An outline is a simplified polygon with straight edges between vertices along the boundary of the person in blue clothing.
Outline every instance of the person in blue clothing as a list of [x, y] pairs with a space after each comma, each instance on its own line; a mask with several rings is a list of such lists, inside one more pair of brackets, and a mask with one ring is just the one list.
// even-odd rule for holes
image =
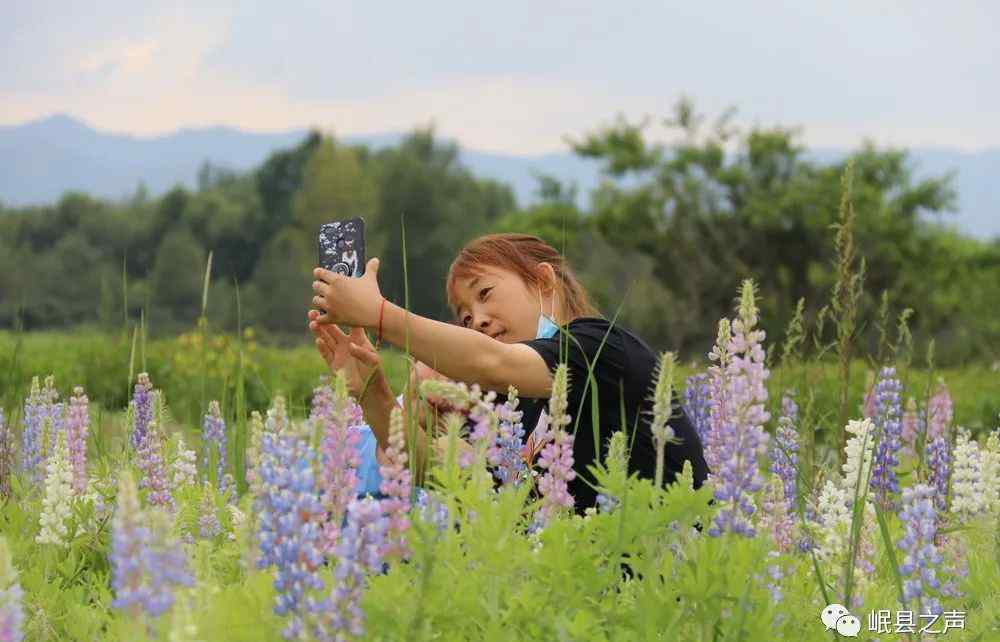
[[[378, 445], [388, 444], [388, 416], [397, 401], [379, 367], [378, 354], [365, 335], [366, 328], [399, 348], [409, 343], [410, 354], [446, 377], [496, 391], [501, 397], [512, 384], [519, 391], [525, 431], [529, 437], [552, 391], [553, 371], [562, 360], [568, 364], [570, 385], [569, 409], [576, 423], [573, 451], [576, 478], [568, 484], [578, 512], [595, 505], [597, 492], [587, 467], [605, 456], [608, 440], [613, 431], [624, 430], [632, 443], [628, 468], [643, 477], [654, 478], [655, 452], [650, 426], [657, 357], [646, 343], [634, 333], [601, 317], [563, 256], [539, 238], [524, 234], [490, 234], [470, 241], [451, 264], [446, 284], [448, 302], [456, 318], [451, 324], [415, 315], [383, 298], [378, 285], [378, 258], [369, 260], [364, 277], [350, 278], [317, 267], [313, 284], [315, 310], [308, 311], [309, 326], [331, 368], [344, 369], [356, 386], [374, 371], [374, 375], [360, 402]], [[663, 480], [672, 483], [686, 460], [692, 464], [696, 487], [708, 476], [701, 442], [675, 394], [671, 425], [679, 442], [667, 444]], [[413, 430], [418, 476], [432, 447], [433, 428]], [[597, 423], [591, 408], [596, 394]], [[346, 334], [336, 324], [351, 328]]]

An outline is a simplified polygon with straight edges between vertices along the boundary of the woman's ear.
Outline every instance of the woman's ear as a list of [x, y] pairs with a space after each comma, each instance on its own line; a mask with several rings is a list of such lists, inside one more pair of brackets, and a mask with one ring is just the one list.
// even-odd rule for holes
[[553, 290], [557, 283], [557, 278], [553, 266], [549, 263], [544, 261], [537, 264], [537, 269], [543, 285], [542, 288], [544, 292], [549, 292]]

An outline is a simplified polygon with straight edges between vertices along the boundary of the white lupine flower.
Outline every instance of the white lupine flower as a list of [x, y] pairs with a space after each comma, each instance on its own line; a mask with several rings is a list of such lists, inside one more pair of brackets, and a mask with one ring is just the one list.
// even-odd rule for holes
[[71, 517], [73, 496], [73, 471], [70, 465], [65, 433], [61, 431], [57, 437], [55, 446], [46, 466], [45, 492], [40, 519], [41, 530], [34, 540], [38, 543], [43, 544], [47, 543], [65, 546], [75, 533], [70, 533], [66, 522]]
[[849, 507], [852, 501], [853, 494], [841, 485], [828, 480], [822, 490], [817, 508], [821, 524], [819, 531], [817, 557], [825, 560], [833, 557], [846, 550], [850, 530], [852, 515]]
[[854, 436], [849, 439], [845, 448], [846, 460], [842, 468], [843, 474], [843, 485], [849, 494], [849, 498], [853, 499], [856, 487], [859, 498], [865, 495], [871, 472], [875, 424], [868, 418], [861, 420], [849, 420], [846, 430]]
[[186, 449], [183, 437], [178, 437], [177, 455], [172, 465], [173, 473], [173, 487], [178, 488], [195, 485], [197, 476], [196, 453], [192, 450]]
[[244, 528], [247, 522], [246, 514], [233, 504], [228, 504], [227, 508], [231, 518], [232, 530], [227, 537], [231, 541], [236, 541], [236, 532]]
[[983, 482], [983, 459], [978, 443], [971, 439], [967, 430], [963, 428], [959, 428], [957, 433], [956, 442], [953, 454], [954, 462], [952, 477], [952, 499], [951, 510], [962, 522], [981, 513], [987, 508], [986, 488]]
[[985, 492], [985, 508], [992, 513], [1000, 513], [1000, 427], [989, 435], [985, 447], [982, 452], [983, 461], [982, 472], [982, 480]]

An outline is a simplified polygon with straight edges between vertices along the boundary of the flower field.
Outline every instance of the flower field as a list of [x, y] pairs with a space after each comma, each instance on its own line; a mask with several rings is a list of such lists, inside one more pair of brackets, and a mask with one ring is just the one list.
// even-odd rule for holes
[[[418, 475], [407, 445], [405, 412], [394, 410], [379, 494], [357, 495], [361, 414], [340, 375], [316, 380], [306, 406], [293, 406], [275, 391], [265, 409], [247, 410], [245, 392], [202, 403], [193, 388], [183, 403], [200, 405], [200, 423], [179, 422], [155, 377], [155, 353], [133, 378], [126, 407], [99, 413], [87, 390], [60, 374], [38, 373], [16, 404], [0, 410], [0, 640], [88, 640], [733, 640], [899, 639], [1000, 640], [1000, 428], [961, 423], [980, 416], [933, 373], [916, 371], [899, 353], [871, 366], [871, 382], [837, 380], [829, 364], [798, 358], [786, 343], [780, 371], [771, 367], [775, 351], [760, 329], [754, 283], [747, 281], [734, 316], [720, 321], [717, 342], [706, 360], [683, 374], [671, 353], [662, 354], [652, 424], [660, 461], [671, 439], [671, 399], [676, 392], [703, 440], [712, 475], [696, 490], [689, 469], [667, 487], [627, 474], [627, 435], [612, 435], [604, 462], [593, 470], [600, 492], [597, 508], [575, 516], [566, 484], [572, 477], [573, 414], [566, 401], [567, 386], [580, 385], [560, 366], [547, 411], [536, 426], [521, 426], [516, 393], [502, 403], [477, 388], [428, 380], [421, 391], [445, 398], [464, 412], [446, 415], [426, 474]], [[525, 456], [524, 440], [533, 431], [536, 456]], [[816, 390], [844, 390], [846, 405]]]

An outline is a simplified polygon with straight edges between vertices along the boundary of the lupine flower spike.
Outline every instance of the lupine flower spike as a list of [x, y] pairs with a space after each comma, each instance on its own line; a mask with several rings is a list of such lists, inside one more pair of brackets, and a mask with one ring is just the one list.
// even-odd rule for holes
[[22, 603], [23, 594], [18, 579], [16, 570], [13, 565], [6, 538], [0, 535], [0, 642], [21, 642], [23, 638], [23, 625], [24, 615]]
[[959, 428], [956, 438], [956, 442], [953, 454], [954, 464], [951, 483], [952, 487], [952, 497], [951, 512], [959, 517], [960, 521], [965, 522], [981, 514], [986, 506], [986, 488], [983, 482], [982, 470], [983, 466], [983, 458], [977, 442], [972, 439], [966, 429]]
[[688, 377], [686, 384], [684, 406], [684, 410], [695, 428], [702, 443], [706, 443], [710, 426], [711, 385], [708, 373], [699, 373]]
[[494, 468], [494, 475], [503, 487], [517, 487], [528, 477], [528, 469], [524, 455], [524, 431], [521, 419], [524, 412], [517, 410], [519, 402], [517, 389], [511, 385], [508, 389], [507, 401], [496, 407], [496, 413], [499, 421], [497, 438], [495, 444], [487, 450], [487, 460]]
[[163, 614], [173, 603], [173, 590], [175, 586], [192, 586], [193, 578], [187, 570], [186, 559], [180, 544], [172, 534], [173, 529], [168, 513], [155, 506], [144, 512], [140, 507], [137, 489], [130, 473], [124, 472], [119, 478], [118, 504], [113, 518], [111, 563], [113, 571], [112, 584], [116, 597], [111, 606], [122, 609], [134, 618], [144, 613], [155, 618]]
[[21, 464], [22, 470], [33, 483], [38, 483], [42, 480], [43, 471], [41, 466], [42, 460], [42, 446], [43, 416], [46, 412], [38, 377], [32, 379], [30, 391], [25, 401], [22, 416], [23, 425], [21, 454], [22, 458]]
[[153, 418], [153, 401], [152, 396], [153, 388], [147, 373], [140, 373], [137, 378], [137, 382], [134, 388], [133, 398], [131, 402], [132, 428], [130, 442], [134, 449], [140, 449], [149, 425]]
[[174, 488], [182, 488], [193, 485], [197, 483], [197, 456], [194, 450], [187, 449], [182, 435], [178, 435], [176, 456], [172, 464], [172, 469], [173, 475], [172, 482]]
[[771, 464], [770, 471], [782, 481], [784, 496], [789, 509], [794, 509], [798, 500], [797, 485], [798, 445], [798, 432], [794, 426], [797, 419], [798, 407], [790, 396], [786, 395], [782, 399], [782, 413], [778, 420], [775, 436], [774, 444], [771, 449]]
[[70, 403], [67, 424], [68, 449], [73, 471], [73, 486], [75, 494], [82, 495], [86, 490], [88, 481], [86, 456], [87, 452], [87, 441], [90, 421], [89, 414], [89, 401], [82, 387], [76, 386]]
[[138, 457], [138, 465], [143, 474], [139, 487], [149, 490], [148, 500], [151, 505], [156, 505], [172, 511], [175, 506], [167, 477], [166, 465], [162, 452], [163, 439], [156, 421], [151, 421], [147, 426], [137, 453]]
[[764, 407], [767, 397], [765, 382], [770, 374], [764, 363], [765, 355], [762, 345], [766, 333], [755, 328], [758, 318], [754, 283], [750, 279], [743, 282], [738, 317], [730, 324], [725, 318], [720, 322], [717, 343], [708, 357], [719, 364], [709, 368], [712, 379], [711, 428], [706, 446], [706, 455], [715, 485], [715, 498], [723, 505], [708, 532], [715, 537], [727, 531], [753, 538], [755, 531], [750, 520], [756, 509], [752, 495], [762, 487], [763, 481], [759, 473], [758, 458], [767, 453], [768, 436], [762, 426], [770, 417]]
[[888, 367], [881, 370], [875, 390], [876, 404], [875, 423], [878, 429], [878, 443], [875, 453], [875, 461], [872, 473], [871, 486], [875, 494], [875, 500], [886, 510], [893, 508], [895, 495], [900, 491], [895, 468], [898, 464], [898, 452], [900, 448], [902, 429], [901, 420], [902, 412], [900, 394], [903, 386], [896, 377], [895, 368]]
[[[283, 423], [280, 434], [273, 431], [278, 422], [269, 422], [263, 437], [260, 472], [261, 494], [258, 498], [260, 556], [257, 561], [258, 568], [274, 567], [276, 596], [274, 611], [277, 615], [289, 616], [289, 622], [283, 631], [285, 639], [296, 639], [303, 631], [304, 602], [307, 589], [321, 589], [323, 585], [318, 572], [323, 560], [324, 545], [322, 530], [327, 515], [318, 498], [317, 482], [312, 461], [315, 455], [306, 440], [307, 427]], [[274, 400], [273, 417], [284, 416], [284, 399], [279, 396]]]
[[668, 424], [672, 417], [673, 381], [676, 356], [671, 352], [664, 352], [661, 356], [653, 396], [653, 415], [650, 427], [656, 451], [656, 461], [654, 483], [657, 488], [662, 487], [663, 481], [664, 457], [667, 443], [675, 440], [675, 434], [673, 430]]
[[348, 504], [356, 495], [358, 483], [357, 471], [360, 463], [357, 446], [362, 436], [356, 426], [359, 420], [360, 409], [348, 394], [346, 382], [343, 373], [337, 373], [332, 386], [324, 384], [314, 390], [310, 419], [322, 434], [322, 464], [320, 482], [322, 504], [327, 516], [324, 526], [324, 548], [331, 552], [336, 543]]
[[574, 507], [573, 498], [568, 491], [568, 482], [573, 480], [576, 474], [573, 468], [573, 446], [574, 436], [564, 430], [571, 417], [566, 413], [568, 404], [568, 370], [566, 364], [559, 364], [556, 369], [549, 406], [550, 413], [546, 418], [548, 425], [544, 427], [548, 442], [544, 447], [539, 457], [538, 465], [546, 471], [539, 480], [538, 488], [542, 496], [542, 503], [537, 516], [538, 525], [544, 525], [559, 512]]
[[65, 433], [58, 433], [56, 440], [56, 446], [47, 463], [47, 474], [45, 482], [45, 491], [40, 518], [40, 531], [34, 540], [41, 544], [53, 544], [65, 547], [75, 534], [70, 532], [67, 522], [72, 514], [72, 505], [74, 497], [73, 486], [73, 472], [70, 465]]
[[928, 402], [927, 415], [927, 438], [928, 442], [940, 436], [946, 436], [953, 422], [953, 401], [943, 380], [939, 380], [938, 387]]
[[209, 404], [209, 411], [203, 417], [203, 458], [206, 468], [203, 480], [207, 481], [211, 477], [208, 470], [214, 459], [215, 465], [215, 475], [216, 486], [220, 492], [224, 494], [229, 490], [226, 486], [227, 454], [227, 448], [226, 425], [218, 401], [212, 400]]
[[364, 639], [366, 619], [360, 604], [363, 594], [367, 575], [382, 571], [382, 559], [381, 552], [385, 547], [385, 538], [390, 524], [377, 501], [368, 498], [352, 500], [347, 509], [347, 523], [336, 548], [337, 565], [334, 574], [334, 586], [328, 599], [310, 604], [310, 611], [313, 615], [313, 633], [319, 641], [338, 641], [352, 639]]
[[942, 435], [929, 442], [926, 448], [926, 460], [930, 471], [929, 482], [934, 491], [934, 504], [939, 516], [943, 515], [947, 506], [948, 492], [951, 470], [951, 459], [947, 439]]
[[936, 491], [926, 484], [919, 484], [914, 487], [903, 489], [903, 508], [900, 514], [905, 530], [904, 536], [899, 542], [899, 547], [906, 553], [899, 570], [904, 577], [903, 590], [903, 599], [907, 602], [917, 601], [919, 613], [940, 614], [942, 609], [937, 596], [941, 588], [941, 583], [936, 574], [942, 559], [935, 543], [937, 525], [933, 499]]
[[402, 410], [397, 406], [392, 409], [390, 420], [389, 443], [385, 453], [385, 463], [379, 468], [383, 480], [379, 490], [387, 496], [380, 501], [383, 512], [389, 520], [388, 533], [382, 555], [387, 558], [396, 557], [407, 559], [410, 553], [407, 543], [406, 533], [410, 525], [408, 515], [411, 508], [410, 502], [411, 484], [410, 471], [407, 465], [407, 455]]

